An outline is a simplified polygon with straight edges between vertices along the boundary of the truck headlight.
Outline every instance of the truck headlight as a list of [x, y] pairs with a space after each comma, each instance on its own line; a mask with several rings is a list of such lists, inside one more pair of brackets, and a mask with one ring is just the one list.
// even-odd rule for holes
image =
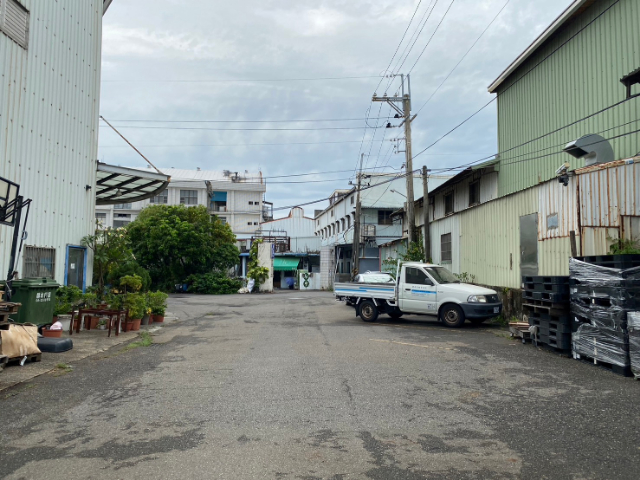
[[468, 302], [471, 303], [486, 303], [487, 301], [486, 296], [482, 295], [472, 295], [468, 297]]

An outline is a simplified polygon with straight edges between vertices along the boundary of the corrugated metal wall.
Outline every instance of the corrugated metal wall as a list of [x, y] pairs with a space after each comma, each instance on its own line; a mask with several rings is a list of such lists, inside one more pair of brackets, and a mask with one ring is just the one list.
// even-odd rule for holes
[[[0, 175], [21, 184], [21, 194], [33, 200], [29, 220], [27, 245], [56, 248], [55, 278], [60, 282], [64, 280], [66, 244], [79, 244], [82, 237], [92, 232], [94, 224], [95, 189], [85, 190], [87, 184], [95, 187], [101, 63], [102, 19], [102, 0], [54, 1], [20, 0], [30, 12], [28, 51], [23, 49], [0, 32]], [[0, 276], [4, 279], [9, 255], [12, 229], [0, 225]], [[91, 277], [91, 260], [87, 267], [88, 285]], [[18, 259], [17, 269], [22, 272], [22, 260]]]
[[[498, 144], [501, 152], [552, 131], [611, 105], [625, 98], [626, 90], [619, 79], [640, 66], [640, 2], [636, 0], [622, 0], [541, 64], [525, 76], [538, 63], [612, 4], [615, 0], [600, 0], [593, 3], [587, 10], [556, 33], [509, 78], [498, 90]], [[598, 133], [607, 138], [637, 130], [640, 117], [640, 98], [635, 98], [609, 111], [502, 155], [500, 164], [499, 195], [504, 195], [527, 188], [554, 177], [557, 166], [572, 159], [561, 151], [563, 145], [585, 134]], [[616, 159], [631, 157], [637, 153], [640, 135], [637, 133], [611, 140]], [[582, 166], [574, 159], [571, 163], [573, 168]]]
[[[437, 221], [430, 223], [429, 228], [431, 244], [431, 257], [433, 262], [445, 266], [455, 273], [461, 273], [460, 256], [461, 228], [460, 230], [461, 215], [454, 215], [449, 217], [443, 218]], [[451, 233], [452, 262], [443, 262], [441, 258], [441, 236]]]
[[497, 198], [498, 188], [498, 172], [493, 172], [481, 175], [478, 171], [478, 175], [469, 177], [462, 180], [449, 188], [445, 188], [440, 192], [436, 194], [433, 210], [433, 219], [438, 219], [445, 216], [444, 195], [454, 192], [454, 212], [461, 212], [469, 207], [469, 184], [479, 179], [480, 185], [480, 202], [484, 203]]

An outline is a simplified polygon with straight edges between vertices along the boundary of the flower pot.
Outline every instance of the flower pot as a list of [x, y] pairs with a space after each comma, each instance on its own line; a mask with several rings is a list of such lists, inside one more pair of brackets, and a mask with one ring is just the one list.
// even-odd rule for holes
[[149, 325], [150, 321], [152, 322], [151, 317], [151, 315], [146, 314], [142, 317], [141, 321], [141, 325]]
[[96, 316], [92, 316], [88, 318], [88, 320], [85, 320], [85, 325], [87, 325], [87, 321], [88, 321], [88, 329], [96, 329], [100, 320], [100, 318]]
[[159, 323], [165, 322], [164, 321], [164, 315], [153, 315], [153, 321]]
[[125, 331], [127, 332], [132, 331], [136, 331], [140, 330], [141, 320], [142, 319], [129, 319], [125, 324]]
[[42, 333], [43, 337], [52, 338], [60, 338], [62, 335], [63, 330], [50, 330], [47, 328], [43, 328]]

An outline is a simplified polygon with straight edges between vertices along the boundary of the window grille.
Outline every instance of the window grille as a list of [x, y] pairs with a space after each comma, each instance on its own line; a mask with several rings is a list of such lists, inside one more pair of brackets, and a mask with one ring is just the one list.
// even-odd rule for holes
[[480, 203], [480, 188], [479, 181], [476, 181], [469, 184], [469, 206], [475, 205]]
[[113, 224], [114, 228], [119, 228], [124, 227], [130, 223], [131, 223], [130, 221], [122, 220], [114, 220]]
[[122, 204], [116, 204], [114, 205], [114, 209], [121, 209], [125, 210], [128, 209], [132, 209], [132, 203], [124, 203]]
[[40, 278], [44, 277], [49, 278], [54, 278], [55, 270], [55, 264], [56, 250], [53, 248], [49, 248], [29, 246], [25, 246], [24, 257], [23, 255], [24, 271], [23, 278], [31, 278], [36, 277]]
[[29, 26], [29, 12], [21, 3], [16, 0], [0, 0], [0, 30], [24, 49], [28, 48]]
[[378, 210], [378, 224], [381, 225], [392, 225], [392, 217], [391, 219], [392, 210]]
[[180, 203], [187, 205], [197, 205], [198, 201], [198, 190], [180, 190]]
[[451, 237], [451, 233], [441, 235], [441, 262], [452, 262], [452, 250]]
[[164, 191], [160, 193], [156, 196], [150, 198], [150, 203], [155, 204], [167, 204], [168, 202], [168, 192], [169, 191], [165, 190]]
[[444, 195], [444, 199], [445, 215], [448, 215], [454, 213], [454, 196], [453, 191], [449, 193]]

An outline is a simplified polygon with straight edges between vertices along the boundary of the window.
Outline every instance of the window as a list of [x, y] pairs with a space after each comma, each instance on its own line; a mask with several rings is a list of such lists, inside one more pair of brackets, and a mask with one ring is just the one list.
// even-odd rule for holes
[[441, 235], [441, 262], [452, 262], [452, 252], [451, 237], [451, 233]]
[[475, 205], [480, 203], [480, 189], [479, 180], [478, 180], [469, 184], [469, 206]]
[[249, 205], [253, 205], [255, 203], [253, 201], [249, 201], [248, 203]]
[[132, 222], [125, 220], [114, 220], [113, 224], [114, 228], [119, 228], [124, 227], [130, 223]]
[[23, 258], [24, 270], [23, 278], [39, 277], [54, 278], [55, 270], [55, 264], [56, 250], [53, 248], [43, 248], [30, 246], [26, 246]]
[[191, 205], [198, 205], [198, 190], [180, 190], [180, 204]]
[[150, 203], [155, 204], [167, 204], [168, 202], [168, 192], [165, 188], [165, 190], [156, 196], [151, 198], [150, 199]]
[[249, 222], [246, 224], [251, 225], [252, 225], [252, 222]]
[[124, 214], [118, 213], [120, 214], [115, 214], [116, 219], [117, 218], [124, 219], [131, 219], [131, 214]]
[[114, 205], [114, 209], [132, 209], [132, 203], [125, 203], [121, 204], [116, 204]]
[[353, 204], [354, 206], [354, 198], [352, 195], [350, 201], [352, 206]]
[[95, 214], [95, 218], [98, 220], [106, 220], [107, 214], [104, 212], [96, 212]]
[[351, 228], [351, 217], [349, 216], [347, 216], [347, 229]]
[[0, 30], [24, 49], [27, 49], [28, 44], [29, 22], [29, 11], [16, 0], [0, 0]]
[[227, 219], [228, 218], [215, 215], [211, 215], [212, 221], [217, 218], [222, 224], [226, 224], [227, 223]]
[[392, 225], [392, 217], [391, 219], [392, 210], [378, 210], [378, 224], [381, 225]]
[[253, 225], [258, 225], [258, 222], [253, 222]]
[[334, 214], [333, 210], [331, 210], [330, 215], [332, 218]]
[[409, 284], [428, 285], [433, 285], [433, 283], [425, 273], [421, 270], [417, 268], [407, 267], [405, 271], [405, 283]]
[[557, 229], [558, 227], [558, 215], [559, 214], [556, 213], [549, 215], [547, 217], [547, 229]]
[[449, 193], [444, 195], [444, 203], [445, 215], [448, 215], [454, 213], [454, 196], [453, 191]]

